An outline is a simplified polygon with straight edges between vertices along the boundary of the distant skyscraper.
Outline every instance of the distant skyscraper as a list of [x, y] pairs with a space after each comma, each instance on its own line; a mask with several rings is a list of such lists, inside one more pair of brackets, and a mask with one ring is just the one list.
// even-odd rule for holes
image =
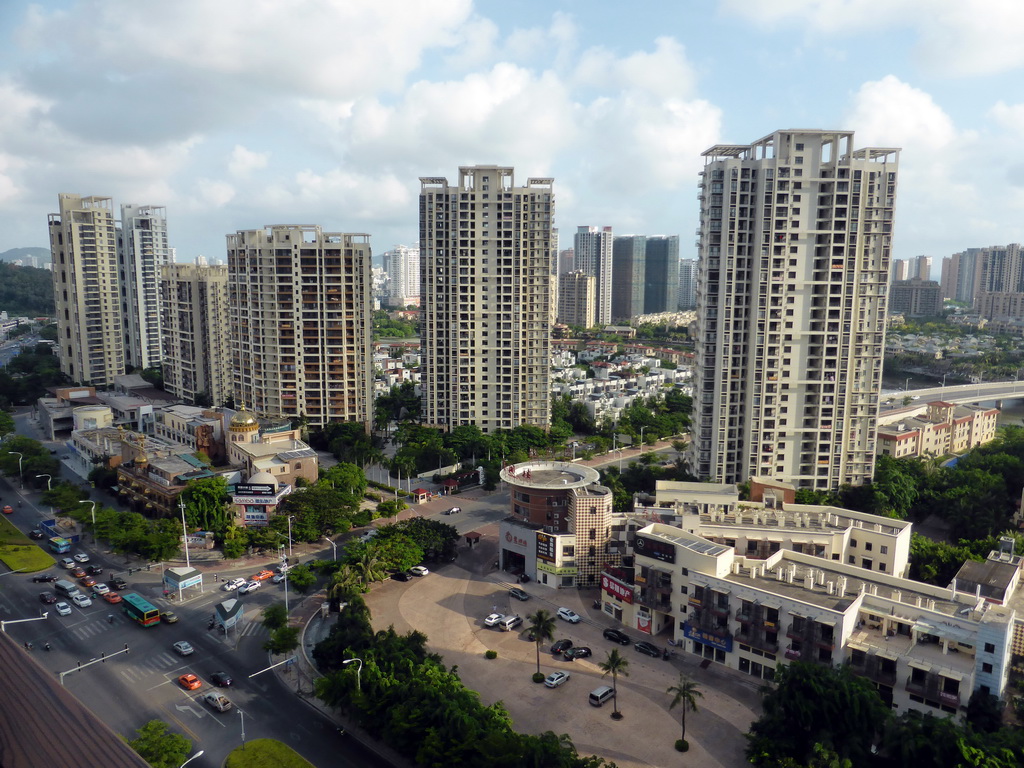
[[419, 248], [399, 245], [383, 254], [383, 265], [388, 275], [388, 301], [392, 307], [403, 307], [409, 304], [418, 302], [420, 295], [420, 259]]
[[696, 259], [681, 259], [679, 263], [679, 291], [678, 308], [682, 310], [691, 310], [696, 308], [697, 268], [698, 263]]
[[525, 186], [514, 186], [514, 168], [494, 166], [460, 166], [458, 185], [450, 185], [444, 177], [421, 177], [420, 236], [422, 280], [422, 398], [426, 423], [449, 427], [477, 424], [484, 433], [528, 424], [547, 429], [550, 423], [550, 361], [552, 237], [554, 198], [551, 178], [528, 178]]
[[902, 281], [908, 279], [909, 267], [907, 260], [893, 259], [890, 270], [890, 282]]
[[103, 197], [85, 197], [75, 194], [59, 194], [59, 212], [48, 217], [61, 371], [76, 383], [103, 388], [113, 383], [114, 377], [125, 373], [124, 328], [118, 267], [118, 234], [114, 220], [112, 199]]
[[372, 391], [373, 370], [371, 345], [372, 307], [371, 253], [368, 234], [323, 232], [319, 226], [279, 225], [227, 235], [233, 381], [235, 403], [267, 417], [306, 418], [311, 426], [321, 427], [332, 421], [355, 421], [371, 429], [373, 404]]
[[645, 314], [671, 312], [677, 310], [679, 277], [678, 273], [679, 261], [679, 236], [648, 236], [646, 240], [645, 265], [644, 267], [645, 283], [643, 305]]
[[558, 322], [568, 325], [591, 329], [595, 324], [595, 293], [596, 279], [580, 270], [562, 274], [560, 281], [558, 307]]
[[576, 271], [575, 260], [575, 252], [574, 248], [570, 248], [559, 251], [558, 256], [558, 270], [559, 274], [564, 274], [572, 271]]
[[642, 235], [615, 236], [613, 244], [613, 271], [615, 278], [612, 290], [612, 317], [614, 322], [628, 322], [631, 318], [644, 313], [646, 237]]
[[927, 281], [916, 278], [895, 282], [890, 285], [888, 311], [889, 315], [902, 314], [908, 317], [937, 317], [941, 315], [943, 307], [940, 284], [935, 281]]
[[916, 279], [927, 281], [931, 281], [931, 273], [932, 257], [923, 255], [919, 255], [907, 260], [906, 280]]
[[980, 279], [980, 270], [981, 254], [984, 249], [976, 248], [970, 248], [964, 251], [943, 259], [941, 282], [943, 297], [968, 304], [973, 306]]
[[701, 190], [696, 366], [691, 464], [696, 474], [721, 482], [742, 482], [753, 476], [765, 476], [807, 488], [826, 489], [869, 481], [873, 473], [899, 149], [854, 147], [852, 131], [778, 131], [750, 145], [718, 145], [706, 151]]
[[579, 226], [574, 239], [574, 268], [596, 277], [596, 323], [602, 326], [610, 324], [612, 320], [613, 268], [612, 254], [613, 240], [612, 227]]
[[163, 375], [166, 391], [194, 404], [206, 398], [213, 405], [223, 405], [232, 394], [230, 327], [227, 266], [201, 265], [198, 258], [195, 264], [165, 264], [161, 271], [160, 293], [164, 339], [164, 356]]
[[161, 365], [163, 361], [159, 280], [162, 267], [171, 262], [168, 244], [166, 208], [155, 206], [122, 205], [119, 250], [122, 308], [124, 313], [126, 362], [129, 367], [144, 369]]

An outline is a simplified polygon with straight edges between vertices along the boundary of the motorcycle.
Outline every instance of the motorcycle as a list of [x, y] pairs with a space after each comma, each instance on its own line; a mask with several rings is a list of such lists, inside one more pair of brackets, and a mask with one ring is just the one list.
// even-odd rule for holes
[[51, 650], [51, 646], [48, 642], [46, 643], [43, 645], [44, 651], [49, 651]]

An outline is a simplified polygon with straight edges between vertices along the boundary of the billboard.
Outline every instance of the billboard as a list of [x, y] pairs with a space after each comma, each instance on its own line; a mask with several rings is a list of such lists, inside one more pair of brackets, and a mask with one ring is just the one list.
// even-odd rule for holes
[[636, 555], [641, 555], [667, 563], [674, 564], [676, 559], [676, 550], [675, 545], [660, 540], [639, 535], [636, 535], [634, 543], [634, 550]]

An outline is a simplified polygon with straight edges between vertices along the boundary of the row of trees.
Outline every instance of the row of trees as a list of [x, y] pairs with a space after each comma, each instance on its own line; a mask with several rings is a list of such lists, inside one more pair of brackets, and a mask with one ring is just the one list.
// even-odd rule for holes
[[827, 767], [838, 766], [892, 768], [907, 766], [984, 766], [988, 768], [1007, 768], [1024, 764], [1024, 731], [1000, 727], [998, 701], [991, 695], [976, 692], [968, 704], [965, 724], [948, 717], [939, 718], [912, 710], [898, 716], [884, 703], [869, 679], [853, 674], [848, 666], [836, 668], [803, 661], [777, 667], [774, 686], [764, 689], [763, 714], [752, 726], [748, 736], [747, 757], [756, 765], [772, 768]]
[[33, 404], [39, 397], [45, 396], [48, 387], [58, 386], [70, 383], [69, 379], [60, 371], [59, 360], [50, 347], [44, 344], [38, 344], [30, 348], [23, 348], [0, 372], [0, 408], [6, 410], [15, 405]]

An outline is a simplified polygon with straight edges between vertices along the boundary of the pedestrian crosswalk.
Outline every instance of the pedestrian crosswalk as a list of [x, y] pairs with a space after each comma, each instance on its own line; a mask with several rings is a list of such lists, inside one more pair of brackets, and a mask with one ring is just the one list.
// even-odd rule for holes
[[182, 658], [170, 652], [157, 652], [135, 657], [130, 665], [125, 665], [118, 668], [120, 675], [129, 682], [139, 682], [155, 675], [163, 675], [170, 669], [179, 667], [182, 663]]

